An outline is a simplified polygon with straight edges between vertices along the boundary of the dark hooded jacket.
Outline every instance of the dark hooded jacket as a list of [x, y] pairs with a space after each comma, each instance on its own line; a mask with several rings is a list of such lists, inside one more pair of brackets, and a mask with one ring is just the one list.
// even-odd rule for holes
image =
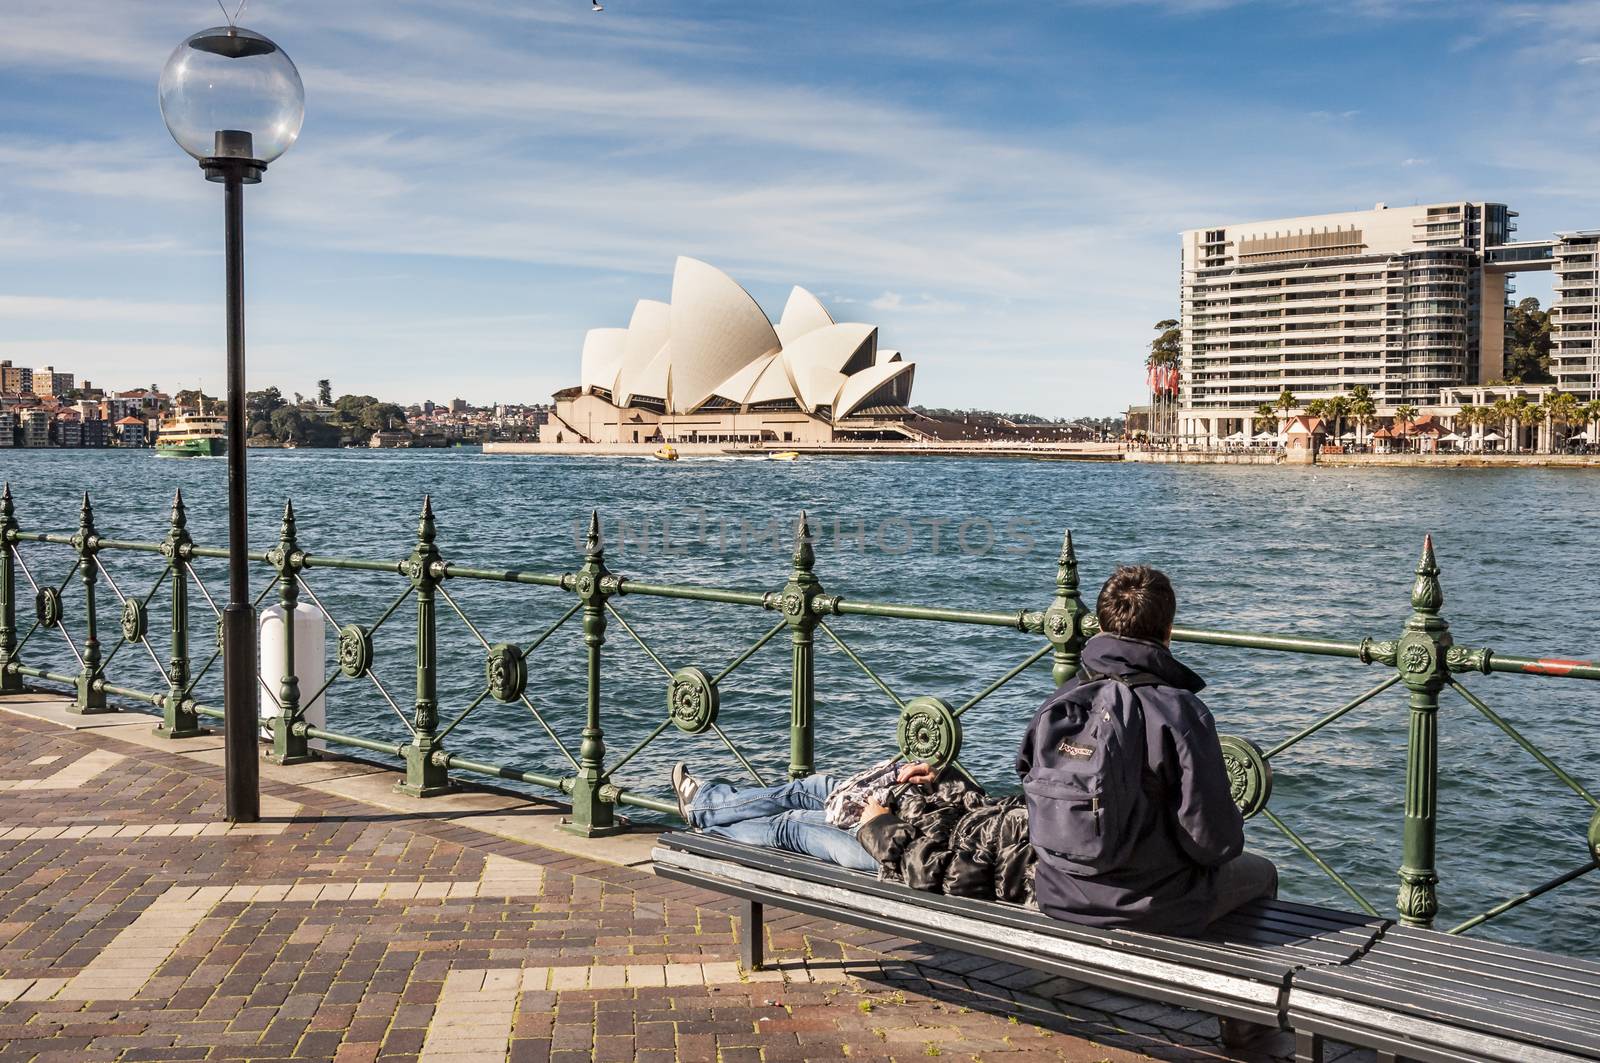
[[1031, 902], [1033, 854], [1027, 831], [1027, 808], [1020, 796], [995, 798], [953, 774], [934, 784], [900, 786], [891, 794], [891, 813], [864, 822], [858, 832], [859, 842], [880, 864], [880, 877], [922, 890], [956, 896], [1024, 903]]
[[1176, 659], [1166, 647], [1151, 642], [1101, 633], [1087, 642], [1081, 655], [1084, 672], [1099, 676], [1153, 675], [1159, 684], [1134, 687], [1108, 683], [1074, 694], [1087, 682], [1083, 674], [1064, 683], [1038, 711], [1024, 739], [1016, 762], [1020, 778], [1027, 778], [1041, 741], [1048, 741], [1046, 721], [1065, 701], [1103, 696], [1136, 696], [1143, 717], [1145, 757], [1140, 802], [1133, 815], [1134, 840], [1126, 864], [1107, 872], [1083, 874], [1065, 869], [1060, 862], [1041, 857], [1035, 872], [1035, 890], [1040, 910], [1058, 919], [1084, 924], [1183, 934], [1201, 931], [1215, 896], [1215, 869], [1243, 850], [1243, 821], [1231, 797], [1229, 780], [1211, 712], [1197, 695], [1205, 682]]

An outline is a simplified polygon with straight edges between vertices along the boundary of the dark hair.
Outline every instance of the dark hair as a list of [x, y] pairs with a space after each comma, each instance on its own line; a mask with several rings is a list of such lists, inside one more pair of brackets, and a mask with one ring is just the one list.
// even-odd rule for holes
[[1104, 585], [1098, 597], [1096, 611], [1102, 632], [1163, 643], [1169, 637], [1176, 610], [1175, 593], [1167, 576], [1152, 566], [1118, 566]]

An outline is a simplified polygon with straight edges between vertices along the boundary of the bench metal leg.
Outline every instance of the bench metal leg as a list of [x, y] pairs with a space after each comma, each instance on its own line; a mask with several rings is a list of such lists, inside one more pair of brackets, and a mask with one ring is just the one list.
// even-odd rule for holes
[[1296, 1031], [1296, 1063], [1324, 1063], [1324, 1040], [1322, 1035], [1303, 1031]]
[[763, 970], [764, 960], [764, 905], [760, 902], [743, 899], [740, 903], [740, 965], [748, 972]]

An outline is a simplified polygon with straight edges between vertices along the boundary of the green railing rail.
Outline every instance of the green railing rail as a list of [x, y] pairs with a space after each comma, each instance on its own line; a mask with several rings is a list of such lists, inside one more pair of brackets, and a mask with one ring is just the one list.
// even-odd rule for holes
[[[312, 739], [400, 758], [405, 766], [398, 789], [424, 799], [450, 790], [453, 772], [511, 780], [567, 795], [572, 807], [564, 829], [589, 837], [623, 830], [619, 805], [676, 816], [676, 803], [621, 786], [618, 772], [669, 730], [718, 742], [756, 781], [763, 776], [718, 722], [720, 689], [726, 680], [787, 629], [790, 652], [788, 776], [800, 778], [814, 771], [815, 660], [818, 637], [862, 672], [899, 714], [895, 740], [905, 757], [946, 763], [962, 773], [962, 716], [1048, 657], [1055, 684], [1077, 674], [1081, 647], [1099, 628], [1082, 597], [1072, 535], [1067, 533], [1057, 562], [1053, 594], [1044, 607], [973, 611], [849, 599], [826, 591], [817, 574], [811, 527], [802, 513], [786, 582], [776, 589], [752, 590], [644, 582], [608, 569], [597, 514], [591, 517], [580, 564], [567, 573], [472, 567], [447, 559], [437, 546], [433, 506], [425, 499], [414, 543], [403, 559], [379, 561], [307, 553], [300, 545], [293, 507], [286, 503], [276, 545], [249, 558], [270, 574], [256, 605], [274, 591], [289, 612], [304, 596], [336, 633], [336, 668], [316, 691], [303, 690], [293, 670], [260, 688], [273, 707], [270, 759], [287, 764], [313, 759]], [[99, 536], [87, 494], [73, 535], [22, 529], [8, 485], [0, 503], [0, 693], [24, 693], [26, 679], [70, 687], [74, 713], [106, 712], [110, 695], [160, 710], [158, 733], [175, 739], [199, 734], [201, 717], [221, 717], [221, 708], [198, 702], [196, 688], [217, 663], [221, 644], [195, 669], [191, 589], [214, 617], [218, 608], [192, 562], [227, 555], [192, 541], [181, 494], [175, 495], [165, 535], [157, 542], [122, 541]], [[1470, 677], [1497, 674], [1600, 681], [1600, 663], [1509, 654], [1455, 644], [1441, 612], [1444, 596], [1431, 538], [1425, 541], [1410, 592], [1411, 613], [1395, 638], [1354, 641], [1180, 627], [1173, 641], [1274, 653], [1342, 658], [1385, 670], [1382, 679], [1288, 735], [1264, 745], [1234, 734], [1222, 738], [1234, 799], [1247, 819], [1260, 815], [1360, 907], [1376, 916], [1379, 908], [1271, 807], [1274, 759], [1402, 686], [1409, 706], [1401, 862], [1395, 908], [1404, 923], [1430, 927], [1438, 910], [1439, 717], [1442, 697], [1452, 695], [1492, 724], [1586, 805], [1577, 865], [1450, 928], [1466, 931], [1593, 872], [1600, 864], [1600, 800], [1468, 685]], [[852, 644], [842, 618], [865, 617], [1010, 629], [1026, 651], [959, 705], [928, 695], [902, 697]], [[714, 672], [693, 666], [672, 667], [618, 605], [628, 598], [674, 599], [761, 611], [775, 616], [762, 634]], [[635, 644], [665, 685], [665, 711], [644, 739], [608, 761], [603, 674], [608, 636]], [[488, 700], [523, 706], [558, 758], [556, 769], [541, 771], [472, 759], [450, 752], [450, 735]], [[466, 583], [532, 586], [569, 598], [571, 604], [531, 642], [490, 642], [449, 587]], [[586, 667], [582, 721], [576, 743], [529, 694], [529, 662], [552, 635], [576, 618], [581, 627]], [[365, 680], [398, 717], [404, 738], [351, 734], [307, 723], [301, 711], [337, 683]], [[311, 585], [310, 576], [324, 569], [393, 577], [398, 592], [370, 625], [338, 622]], [[443, 715], [438, 691], [441, 663], [436, 626], [441, 611], [459, 621], [481, 647], [481, 691]], [[374, 672], [373, 636], [410, 602], [415, 611], [415, 687], [405, 709]], [[162, 569], [143, 594], [121, 587], [103, 559], [119, 552], [155, 555]], [[114, 685], [108, 675], [121, 654], [143, 650], [162, 679], [160, 690]], [[24, 652], [53, 631], [64, 641], [78, 670], [69, 674], [25, 663]], [[60, 582], [45, 582], [27, 562], [22, 545], [69, 550], [73, 562]], [[106, 653], [99, 638], [100, 580], [120, 603], [119, 638]], [[153, 644], [149, 611], [163, 590], [170, 611], [165, 660]], [[76, 576], [81, 588], [80, 637], [68, 631], [64, 597]], [[18, 619], [19, 583], [34, 594], [34, 619], [23, 632]]]

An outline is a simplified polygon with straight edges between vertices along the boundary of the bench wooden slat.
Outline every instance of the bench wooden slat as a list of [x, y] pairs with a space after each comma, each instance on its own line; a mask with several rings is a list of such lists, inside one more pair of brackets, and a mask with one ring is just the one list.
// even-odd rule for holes
[[1082, 926], [1059, 921], [1021, 906], [927, 893], [795, 854], [749, 846], [713, 836], [677, 832], [661, 836], [655, 856], [656, 873], [749, 900], [858, 925], [960, 951], [982, 955], [1128, 993], [1250, 1021], [1282, 1025], [1290, 973], [1305, 965], [1346, 962], [1373, 942], [1383, 922], [1292, 903], [1266, 902], [1235, 914], [1203, 938], [1185, 938]]
[[[1100, 946], [1109, 940], [1129, 953], [1161, 960], [1200, 966], [1243, 977], [1278, 978], [1302, 959], [1288, 960], [1279, 949], [1264, 948], [1252, 932], [1232, 938], [1183, 938], [1124, 930], [1094, 928], [1064, 922], [1018, 906], [918, 891], [807, 857], [753, 847], [708, 835], [664, 834], [661, 844], [668, 848], [833, 885], [879, 897], [905, 900], [929, 909], [1030, 931], [1045, 936]], [[1352, 957], [1375, 938], [1379, 924], [1370, 922], [1356, 937], [1342, 937], [1337, 946], [1323, 946], [1326, 959]], [[1338, 917], [1326, 920], [1328, 933], [1348, 930], [1351, 925], [1347, 913], [1329, 913]], [[1286, 914], [1291, 918], [1304, 920], [1308, 914], [1302, 905]], [[1277, 918], [1277, 912], [1267, 905], [1269, 924]]]
[[[1382, 921], [1279, 902], [1261, 905], [1209, 937], [1188, 938], [1126, 930], [1097, 928], [1061, 921], [1021, 906], [919, 891], [808, 857], [745, 845], [712, 836], [681, 833], [662, 836], [662, 846], [820, 881], [879, 896], [911, 900], [934, 909], [996, 921], [1032, 930], [1045, 935], [1099, 943], [1109, 935], [1131, 951], [1163, 959], [1231, 962], [1261, 941], [1270, 946], [1274, 940], [1261, 934], [1260, 927], [1293, 934], [1308, 948], [1317, 944], [1316, 933], [1327, 935], [1321, 941], [1339, 941], [1338, 947], [1328, 946], [1328, 951], [1351, 957], [1374, 940]], [[1261, 963], [1253, 969], [1276, 970], [1281, 963]], [[1239, 929], [1235, 935], [1227, 932], [1230, 927]]]
[[1541, 1031], [1560, 1032], [1560, 1039], [1577, 1038], [1573, 1043], [1590, 1045], [1600, 1052], [1600, 1023], [1592, 1010], [1581, 1010], [1502, 993], [1471, 982], [1427, 983], [1408, 978], [1405, 971], [1352, 965], [1335, 977], [1301, 977], [1295, 983], [1308, 991], [1335, 992], [1344, 997], [1435, 1017], [1451, 1016], [1464, 1020], [1474, 1017], [1483, 1029], [1506, 1031], [1512, 1030], [1537, 1035]]
[[1033, 952], [1029, 932], [973, 920], [960, 920], [943, 913], [925, 911], [905, 902], [864, 896], [839, 887], [779, 876], [756, 868], [738, 867], [737, 878], [721, 875], [710, 860], [694, 854], [659, 850], [655, 873], [680, 881], [707, 883], [723, 892], [801, 913], [852, 924], [1140, 996], [1258, 1023], [1282, 1025], [1288, 979], [1250, 978], [1188, 967], [1182, 964], [1128, 955], [1113, 949], [1059, 940], [1054, 952]]
[[1498, 1030], [1464, 1029], [1452, 1019], [1439, 1021], [1426, 1017], [1403, 1014], [1384, 1004], [1372, 1005], [1305, 989], [1297, 976], [1290, 993], [1288, 1024], [1298, 1032], [1312, 1032], [1356, 1045], [1391, 1052], [1403, 1058], [1428, 1063], [1486, 1063], [1493, 1060], [1508, 1063], [1571, 1063], [1575, 1060], [1596, 1058], [1586, 1053], [1577, 1055], [1562, 1050], [1536, 1046]]

